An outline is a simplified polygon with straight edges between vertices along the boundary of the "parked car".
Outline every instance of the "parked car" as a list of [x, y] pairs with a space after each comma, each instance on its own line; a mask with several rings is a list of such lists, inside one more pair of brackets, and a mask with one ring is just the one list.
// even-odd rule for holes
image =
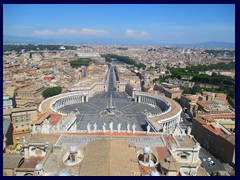
[[215, 165], [214, 161], [210, 161], [209, 164], [213, 166], [214, 165]]
[[190, 117], [186, 112], [185, 115], [188, 120]]
[[207, 160], [209, 162], [212, 160], [211, 157], [208, 157]]

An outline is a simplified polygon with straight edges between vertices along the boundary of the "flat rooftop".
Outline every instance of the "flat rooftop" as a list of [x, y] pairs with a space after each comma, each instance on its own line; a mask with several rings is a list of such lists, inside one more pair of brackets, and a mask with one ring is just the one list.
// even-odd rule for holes
[[178, 144], [182, 147], [193, 147], [194, 146], [196, 142], [192, 137], [188, 136], [176, 136], [173, 138], [177, 141], [177, 145]]

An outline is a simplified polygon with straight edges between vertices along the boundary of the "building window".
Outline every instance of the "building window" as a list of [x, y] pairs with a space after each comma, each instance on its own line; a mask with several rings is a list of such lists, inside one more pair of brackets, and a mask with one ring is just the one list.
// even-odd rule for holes
[[187, 159], [187, 155], [181, 155], [181, 159]]

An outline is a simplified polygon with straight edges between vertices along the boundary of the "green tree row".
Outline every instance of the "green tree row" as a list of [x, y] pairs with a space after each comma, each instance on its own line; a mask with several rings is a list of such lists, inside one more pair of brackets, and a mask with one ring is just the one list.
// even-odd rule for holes
[[130, 58], [127, 56], [121, 56], [114, 54], [107, 54], [105, 55], [101, 55], [101, 57], [104, 57], [106, 61], [106, 62], [110, 62], [114, 59], [116, 59], [116, 60], [127, 64], [136, 66], [136, 67], [145, 69], [146, 67], [146, 65], [142, 63], [138, 63], [134, 60]]
[[[206, 84], [212, 84], [217, 85], [220, 87], [218, 88], [204, 88], [204, 90], [209, 91], [223, 93], [227, 94], [227, 97], [229, 102], [231, 106], [235, 107], [235, 81], [233, 78], [215, 74], [217, 73], [212, 73], [212, 75], [211, 76], [206, 74], [199, 74], [199, 72], [190, 68], [186, 69], [178, 68], [172, 68], [168, 67], [168, 68], [171, 73], [171, 76], [170, 74], [166, 76], [162, 77], [163, 76], [159, 76], [159, 78], [154, 80], [154, 82], [167, 82], [168, 79], [174, 79], [172, 78], [183, 79], [187, 77], [188, 77], [192, 80], [191, 81], [196, 83], [196, 85], [192, 88], [185, 88], [183, 89], [183, 93], [190, 94], [196, 94], [197, 92], [201, 93], [203, 89], [201, 88], [199, 83]], [[230, 64], [225, 64], [226, 67]], [[220, 63], [220, 66], [222, 66], [222, 63]]]
[[80, 59], [72, 61], [69, 62], [72, 68], [77, 68], [83, 66], [89, 66], [89, 64], [93, 61], [91, 59], [87, 58], [80, 58]]
[[184, 77], [192, 77], [192, 81], [197, 82], [209, 84], [222, 85], [227, 85], [234, 86], [235, 84], [235, 80], [233, 78], [221, 75], [217, 75], [216, 73], [213, 73], [211, 76], [206, 74], [200, 74], [196, 73], [198, 72], [185, 70], [181, 68], [170, 68], [171, 76], [173, 78], [183, 79], [181, 78]]
[[[24, 49], [26, 50], [24, 51], [29, 51], [34, 50], [32, 51], [43, 50], [47, 49], [50, 50], [60, 50], [58, 49], [62, 46], [60, 45], [43, 45], [39, 44], [41, 45], [27, 44], [18, 45], [12, 44], [6, 44], [4, 45], [3, 46], [3, 50], [4, 52], [9, 51], [15, 51], [19, 52], [23, 50]], [[77, 47], [75, 46], [64, 46], [66, 50], [76, 50]]]
[[191, 94], [202, 93], [202, 89], [199, 84], [197, 84], [191, 88], [186, 87], [186, 88], [183, 89], [183, 93], [186, 94]]
[[118, 47], [115, 49], [122, 50], [128, 50], [128, 48], [126, 47]]
[[195, 72], [203, 71], [214, 70], [212, 69], [227, 70], [231, 70], [235, 69], [235, 62], [231, 62], [227, 64], [222, 62], [220, 62], [220, 63], [208, 65], [209, 66], [205, 65], [202, 65], [192, 66], [188, 68], [187, 69], [187, 70]]
[[59, 87], [50, 87], [46, 89], [42, 92], [42, 96], [45, 98], [51, 97], [59, 94], [62, 92], [62, 88], [58, 86]]
[[219, 56], [217, 55], [223, 56], [225, 53], [231, 56], [235, 56], [235, 50], [205, 50], [204, 52], [209, 54], [213, 54], [215, 56]]

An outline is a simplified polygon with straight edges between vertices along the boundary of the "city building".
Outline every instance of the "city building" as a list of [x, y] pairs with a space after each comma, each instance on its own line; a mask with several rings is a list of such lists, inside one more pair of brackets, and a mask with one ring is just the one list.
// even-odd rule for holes
[[12, 109], [16, 107], [15, 92], [15, 87], [13, 86], [8, 86], [4, 89], [3, 100], [3, 109]]
[[25, 108], [15, 108], [10, 110], [8, 109], [4, 110], [3, 113], [5, 121], [10, 121], [13, 129], [12, 130], [13, 142], [14, 144], [21, 139], [22, 139], [23, 136], [28, 136], [30, 133], [32, 129], [32, 121], [37, 120], [37, 113], [38, 115], [37, 107], [27, 107]]
[[229, 164], [234, 166], [235, 164], [235, 134], [234, 134], [222, 125], [217, 121], [210, 122], [202, 118], [194, 118], [192, 128], [192, 134], [201, 145], [202, 147], [211, 152], [214, 156], [218, 158], [222, 161]]
[[10, 120], [3, 120], [3, 149], [4, 151], [6, 147], [13, 144], [13, 139], [12, 135], [13, 131], [12, 125]]

